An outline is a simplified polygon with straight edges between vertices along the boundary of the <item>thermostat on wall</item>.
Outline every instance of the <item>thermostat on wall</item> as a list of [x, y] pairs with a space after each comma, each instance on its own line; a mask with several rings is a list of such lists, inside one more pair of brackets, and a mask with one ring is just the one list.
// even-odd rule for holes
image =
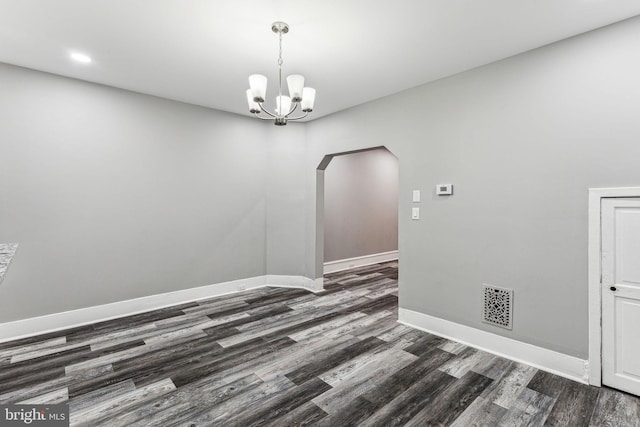
[[439, 195], [452, 195], [453, 193], [453, 184], [438, 184], [436, 187], [436, 194]]

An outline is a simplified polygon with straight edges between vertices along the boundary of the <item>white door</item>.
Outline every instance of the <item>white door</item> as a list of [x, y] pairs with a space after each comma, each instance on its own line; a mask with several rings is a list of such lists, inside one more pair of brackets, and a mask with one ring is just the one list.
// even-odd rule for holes
[[640, 198], [628, 199], [604, 198], [602, 203], [602, 366], [603, 384], [640, 396]]

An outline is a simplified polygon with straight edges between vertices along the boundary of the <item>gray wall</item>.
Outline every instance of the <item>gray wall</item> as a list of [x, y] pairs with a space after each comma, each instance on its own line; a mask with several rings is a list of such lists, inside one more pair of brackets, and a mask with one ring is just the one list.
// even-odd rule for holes
[[267, 213], [266, 217], [267, 239], [266, 267], [268, 274], [291, 275], [306, 275], [305, 256], [305, 237], [306, 227], [304, 210], [310, 194], [306, 191], [304, 178], [306, 153], [306, 130], [304, 124], [293, 122], [284, 127], [274, 125], [268, 122], [263, 122], [266, 126], [263, 133], [263, 144], [268, 147], [268, 167], [266, 180], [267, 190]]
[[362, 152], [336, 156], [332, 159], [325, 171], [324, 180], [324, 261], [327, 262], [397, 250], [398, 234], [398, 162], [396, 157], [384, 148]]
[[259, 275], [266, 274], [266, 193], [267, 147], [264, 136], [265, 125], [252, 119], [0, 64], [0, 242], [17, 242], [21, 245], [0, 288], [0, 318], [2, 322]]
[[[2, 65], [0, 70], [0, 241], [22, 244], [0, 289], [0, 322], [262, 274], [297, 274], [320, 278], [323, 235], [316, 235], [318, 212], [316, 169], [326, 154], [386, 145], [400, 160], [399, 197], [400, 306], [579, 357], [587, 357], [587, 192], [589, 187], [640, 186], [640, 120], [640, 17], [612, 26], [304, 124], [279, 128], [246, 118]], [[480, 283], [512, 288], [515, 292], [514, 329], [509, 332], [481, 323]], [[411, 190], [422, 189], [422, 220], [410, 221]], [[436, 198], [432, 192], [438, 182], [454, 182], [456, 193], [452, 198]]]
[[[384, 145], [399, 157], [400, 167], [400, 219], [399, 228], [400, 276], [399, 306], [586, 359], [588, 339], [587, 268], [587, 200], [589, 187], [640, 186], [640, 77], [640, 17], [627, 21], [314, 121], [308, 125], [309, 159], [306, 174], [308, 191], [315, 191], [315, 167], [327, 153]], [[481, 282], [514, 289], [514, 326], [512, 332], [481, 323]], [[422, 189], [422, 220], [410, 221], [411, 190]], [[317, 240], [309, 224], [307, 231], [307, 265], [313, 274], [320, 275], [312, 257]], [[455, 183], [455, 196], [441, 199], [432, 194], [435, 184], [442, 182]], [[311, 207], [300, 207], [314, 223], [317, 218]]]

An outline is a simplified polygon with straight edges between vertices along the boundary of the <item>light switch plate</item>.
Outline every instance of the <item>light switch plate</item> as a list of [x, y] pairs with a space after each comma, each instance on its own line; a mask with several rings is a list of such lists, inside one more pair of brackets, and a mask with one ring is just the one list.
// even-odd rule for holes
[[421, 197], [420, 190], [413, 190], [413, 197], [412, 201], [415, 202], [419, 202], [421, 201]]
[[413, 207], [412, 210], [412, 220], [419, 220], [420, 218], [420, 208], [418, 207]]

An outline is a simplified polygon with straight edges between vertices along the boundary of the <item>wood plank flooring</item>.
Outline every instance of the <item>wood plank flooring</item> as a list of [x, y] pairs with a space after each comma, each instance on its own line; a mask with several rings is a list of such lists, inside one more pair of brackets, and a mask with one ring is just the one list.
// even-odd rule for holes
[[326, 275], [324, 291], [316, 294], [296, 289], [264, 288], [193, 302], [124, 318], [0, 344], [0, 403], [68, 403], [72, 425], [111, 426], [202, 426], [206, 425], [259, 426], [311, 425], [326, 426], [526, 426], [640, 426], [640, 399], [625, 393], [582, 385], [397, 323], [397, 263], [391, 262]]

